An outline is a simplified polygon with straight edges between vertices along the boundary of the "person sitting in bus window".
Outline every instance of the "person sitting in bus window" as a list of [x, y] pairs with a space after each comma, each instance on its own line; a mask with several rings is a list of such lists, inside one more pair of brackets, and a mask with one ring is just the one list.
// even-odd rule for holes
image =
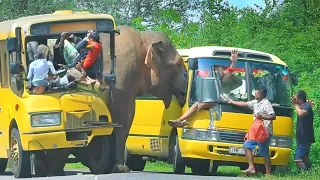
[[[43, 94], [45, 91], [48, 84], [48, 80], [55, 77], [56, 72], [53, 66], [52, 62], [48, 61], [48, 57], [50, 53], [49, 49], [46, 45], [40, 44], [37, 49], [37, 59], [30, 63], [29, 68], [27, 79], [29, 82], [30, 80], [33, 87], [34, 85], [34, 89], [33, 89], [35, 94]], [[49, 70], [51, 71], [52, 77], [48, 76]]]
[[64, 31], [61, 35], [60, 41], [59, 44], [56, 44], [52, 47], [55, 49], [59, 48], [61, 49], [63, 53], [64, 59], [67, 65], [60, 65], [65, 68], [66, 67], [71, 68], [74, 63], [74, 61], [78, 61], [77, 59], [81, 58], [80, 54], [75, 47], [75, 36], [72, 34], [68, 36], [69, 35], [65, 32]]
[[[98, 80], [95, 80], [87, 76], [85, 69], [81, 66], [77, 65], [76, 68], [74, 65], [76, 61], [80, 62], [82, 55], [79, 53], [77, 48], [75, 47], [77, 42], [76, 40], [77, 38], [76, 36], [72, 34], [68, 36], [66, 32], [64, 32], [63, 34], [62, 32], [60, 43], [54, 45], [54, 49], [56, 49], [60, 47], [62, 48], [63, 46], [63, 54], [67, 65], [59, 64], [57, 64], [67, 70], [67, 73], [65, 77], [61, 78], [62, 82], [58, 81], [57, 86], [60, 86], [65, 85], [73, 81], [78, 82], [85, 85], [94, 86], [97, 88], [101, 85], [100, 84]], [[83, 47], [77, 46], [81, 49]], [[89, 32], [88, 35], [92, 35]], [[78, 44], [81, 43], [80, 41]]]
[[[228, 69], [226, 73], [224, 73], [224, 69], [220, 66], [215, 66], [216, 70], [220, 76], [222, 84], [222, 87], [223, 91], [233, 90], [242, 85], [242, 80], [240, 79], [234, 78], [237, 80], [233, 82], [235, 83], [229, 83], [234, 76], [232, 72], [234, 71], [232, 71], [236, 66], [237, 61], [238, 57], [238, 53], [237, 50], [232, 50], [230, 60], [231, 60], [231, 64]], [[176, 120], [170, 120], [169, 119], [168, 124], [173, 127], [182, 127], [187, 126], [191, 123], [188, 122], [188, 117], [189, 119], [192, 115], [201, 110], [207, 110], [211, 108], [216, 105], [218, 104], [216, 103], [200, 102], [196, 102], [180, 117]]]
[[[102, 45], [100, 41], [100, 37], [98, 32], [94, 31], [88, 31], [88, 37], [84, 39], [77, 44], [77, 46], [75, 46], [75, 36], [72, 34], [68, 36], [67, 37], [67, 32], [63, 32], [61, 35], [60, 45], [55, 45], [54, 49], [59, 47], [63, 49], [63, 51], [64, 57], [67, 63], [67, 66], [62, 66], [65, 67], [69, 67], [67, 68], [75, 67], [80, 62], [84, 69], [87, 70], [93, 65], [100, 53]], [[88, 54], [85, 57], [82, 62], [81, 61], [85, 52], [83, 52], [84, 47], [88, 50]], [[78, 52], [81, 51], [81, 54]], [[79, 68], [76, 69], [80, 70]]]
[[[88, 34], [88, 38], [84, 40], [87, 41], [86, 49], [88, 49], [88, 53], [84, 59], [83, 59], [80, 64], [79, 61], [73, 63], [77, 63], [76, 67], [78, 69], [82, 67], [86, 72], [93, 66], [97, 59], [101, 51], [102, 45], [102, 44], [100, 41], [100, 37], [98, 32], [96, 31], [90, 32], [89, 30]], [[77, 46], [77, 48], [80, 48], [82, 46]], [[80, 41], [79, 45], [81, 43]]]

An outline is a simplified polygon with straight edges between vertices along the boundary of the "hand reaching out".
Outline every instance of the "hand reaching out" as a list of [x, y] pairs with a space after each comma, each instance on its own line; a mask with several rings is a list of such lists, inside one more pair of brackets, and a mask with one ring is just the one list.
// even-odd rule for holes
[[312, 108], [314, 105], [314, 100], [310, 99], [308, 99], [307, 102]]
[[233, 49], [231, 52], [231, 56], [230, 59], [233, 63], [237, 62], [238, 56], [238, 50], [237, 49]]

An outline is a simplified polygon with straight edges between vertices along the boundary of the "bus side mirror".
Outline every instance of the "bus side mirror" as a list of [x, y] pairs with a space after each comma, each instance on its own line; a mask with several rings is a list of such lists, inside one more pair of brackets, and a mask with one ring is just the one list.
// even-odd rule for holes
[[14, 52], [19, 50], [18, 45], [18, 39], [16, 38], [7, 38], [6, 43], [7, 50], [9, 53]]
[[11, 62], [13, 63], [10, 63], [10, 74], [14, 75], [19, 74], [20, 74], [20, 64], [15, 62]]
[[190, 70], [194, 70], [198, 69], [198, 60], [193, 58], [189, 58], [188, 61], [188, 69]]
[[290, 73], [290, 75], [292, 83], [293, 86], [297, 86], [298, 85], [298, 81], [297, 74], [295, 73]]
[[120, 30], [118, 29], [116, 29], [116, 35], [119, 36], [120, 34]]

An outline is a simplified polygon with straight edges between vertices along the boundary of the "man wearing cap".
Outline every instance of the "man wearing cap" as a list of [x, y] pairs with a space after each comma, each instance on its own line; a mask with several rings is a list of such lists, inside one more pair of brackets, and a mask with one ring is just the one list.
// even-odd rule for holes
[[82, 68], [86, 71], [90, 69], [96, 61], [101, 51], [102, 44], [100, 41], [100, 37], [98, 32], [96, 31], [88, 31], [88, 35], [86, 39], [85, 39], [77, 45], [77, 49], [80, 49], [84, 41], [87, 49], [89, 50], [88, 53], [82, 62], [82, 63], [75, 62], [73, 63], [78, 63], [76, 66], [77, 69], [81, 69]]
[[27, 80], [31, 80], [31, 83], [34, 87], [34, 93], [36, 94], [40, 94], [44, 93], [47, 85], [48, 85], [48, 81], [49, 77], [48, 76], [49, 70], [52, 72], [50, 73], [54, 75], [57, 73], [56, 72], [52, 63], [53, 62], [48, 61], [48, 57], [50, 53], [49, 49], [46, 45], [40, 44], [37, 49], [38, 56], [36, 60], [30, 63], [29, 68], [27, 79]]
[[[63, 52], [64, 58], [68, 65], [64, 65], [58, 64], [68, 70], [67, 75], [73, 77], [67, 79], [73, 79], [83, 84], [90, 85], [94, 85], [99, 86], [99, 82], [88, 77], [86, 71], [88, 69], [93, 65], [96, 59], [100, 52], [101, 48], [100, 38], [98, 33], [94, 31], [88, 31], [87, 37], [80, 42], [76, 46], [74, 42], [75, 36], [72, 34], [68, 36], [67, 32], [62, 32], [61, 37], [60, 44], [55, 45], [54, 48], [58, 48], [59, 47], [63, 48]], [[79, 54], [79, 50], [85, 49], [90, 49], [86, 57], [83, 61], [83, 67], [80, 63], [84, 53]]]
[[[75, 48], [74, 40], [75, 36], [72, 34], [68, 36], [67, 32], [63, 32], [61, 35], [60, 45], [55, 45], [54, 48], [59, 48], [57, 47], [63, 48], [63, 52], [65, 61], [67, 62], [67, 66], [60, 65], [65, 68], [69, 68], [76, 67], [80, 72], [82, 67], [86, 72], [92, 65], [93, 65], [100, 53], [102, 44], [101, 46], [99, 32], [89, 30], [87, 34], [87, 38], [83, 39]], [[84, 59], [81, 64], [80, 62], [83, 56], [79, 52], [80, 49], [84, 49], [82, 48], [85, 47], [89, 50], [88, 53]]]

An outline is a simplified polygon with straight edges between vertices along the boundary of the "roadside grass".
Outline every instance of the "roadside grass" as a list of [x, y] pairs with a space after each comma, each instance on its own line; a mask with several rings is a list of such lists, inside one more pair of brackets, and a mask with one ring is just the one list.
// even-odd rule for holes
[[[236, 177], [252, 178], [256, 179], [260, 179], [265, 180], [263, 179], [280, 180], [300, 180], [304, 179], [311, 180], [319, 180], [320, 178], [320, 168], [314, 168], [311, 173], [305, 172], [299, 173], [293, 168], [294, 169], [288, 171], [280, 170], [276, 171], [271, 177], [263, 177], [265, 176], [261, 174], [246, 176], [248, 175], [243, 175], [238, 167], [231, 167], [225, 166], [223, 167], [219, 167], [218, 171], [217, 176]], [[163, 162], [158, 161], [156, 162], [147, 162], [144, 171], [149, 172], [156, 172], [171, 173], [172, 171], [172, 166]], [[70, 163], [66, 164], [65, 169], [89, 169], [80, 163], [75, 163], [71, 164]], [[190, 168], [186, 168], [186, 174], [191, 174], [191, 170]]]

